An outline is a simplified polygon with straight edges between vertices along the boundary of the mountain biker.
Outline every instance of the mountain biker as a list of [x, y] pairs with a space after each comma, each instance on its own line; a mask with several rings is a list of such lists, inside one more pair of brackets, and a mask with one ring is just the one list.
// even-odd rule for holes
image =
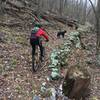
[[36, 50], [36, 45], [38, 45], [40, 49], [40, 60], [43, 61], [44, 59], [44, 48], [42, 44], [42, 39], [40, 38], [44, 37], [46, 40], [47, 43], [49, 40], [48, 35], [47, 37], [46, 33], [40, 24], [35, 24], [33, 30], [32, 28], [30, 39], [30, 43], [32, 47], [32, 52], [33, 58], [34, 60], [35, 48]]

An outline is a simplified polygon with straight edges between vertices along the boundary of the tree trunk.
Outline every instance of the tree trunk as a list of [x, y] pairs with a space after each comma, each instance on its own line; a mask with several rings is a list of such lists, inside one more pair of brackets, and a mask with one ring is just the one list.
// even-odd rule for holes
[[0, 0], [0, 15], [3, 15], [5, 11], [4, 12], [5, 3], [6, 5], [6, 0]]
[[83, 23], [84, 25], [86, 21], [86, 17], [87, 7], [87, 0], [85, 0], [84, 11], [83, 15], [84, 13], [83, 18]]
[[97, 47], [96, 45], [97, 49], [97, 62], [100, 67], [100, 0], [98, 0], [97, 9], [97, 16], [98, 20], [97, 25]]
[[59, 12], [62, 17], [63, 11], [63, 0], [60, 0], [60, 3]]

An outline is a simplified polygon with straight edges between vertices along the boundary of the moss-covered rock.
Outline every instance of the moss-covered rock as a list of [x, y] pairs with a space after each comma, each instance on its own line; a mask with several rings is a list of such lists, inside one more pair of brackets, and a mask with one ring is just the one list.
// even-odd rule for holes
[[[70, 53], [73, 48], [81, 48], [81, 44], [79, 36], [80, 33], [76, 31], [74, 32], [69, 33], [67, 39], [65, 39], [62, 45], [61, 45], [57, 48], [53, 50], [50, 57], [51, 61], [51, 65], [50, 63], [49, 68], [54, 69], [54, 68], [57, 69], [55, 68], [60, 69], [62, 67], [67, 66], [68, 57]], [[53, 79], [58, 79], [59, 76], [60, 78], [60, 74], [58, 70], [58, 72], [54, 72], [52, 69], [51, 76]]]

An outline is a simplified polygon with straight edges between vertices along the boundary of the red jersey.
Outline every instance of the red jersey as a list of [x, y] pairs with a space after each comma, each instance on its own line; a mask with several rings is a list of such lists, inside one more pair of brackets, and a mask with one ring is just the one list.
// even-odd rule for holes
[[47, 36], [45, 31], [44, 30], [40, 28], [36, 34], [36, 36], [41, 37], [42, 36], [47, 40], [49, 40], [48, 36]]

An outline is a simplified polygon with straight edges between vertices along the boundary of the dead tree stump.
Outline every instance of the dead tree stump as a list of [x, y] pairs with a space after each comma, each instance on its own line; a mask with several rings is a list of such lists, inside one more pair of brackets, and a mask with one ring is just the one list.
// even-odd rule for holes
[[63, 92], [65, 96], [69, 97], [70, 99], [81, 100], [85, 100], [86, 95], [87, 97], [87, 91], [89, 90], [88, 86], [89, 88], [90, 80], [90, 76], [87, 70], [85, 69], [81, 69], [76, 66], [72, 67], [67, 70], [67, 73], [64, 80], [62, 88], [63, 88]]

